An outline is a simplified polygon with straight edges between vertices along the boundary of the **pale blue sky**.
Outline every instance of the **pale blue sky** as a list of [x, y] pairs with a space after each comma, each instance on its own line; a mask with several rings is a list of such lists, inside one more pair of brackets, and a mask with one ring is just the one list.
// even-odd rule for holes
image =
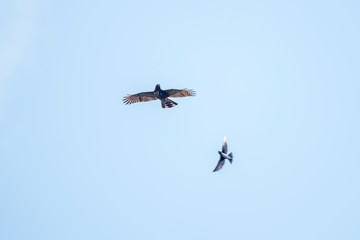
[[[360, 82], [360, 5], [357, 1], [80, 1], [17, 0], [0, 2], [0, 239], [60, 239], [175, 239], [317, 239], [360, 239], [360, 128], [359, 99]], [[126, 106], [120, 101], [127, 94], [153, 90], [157, 82], [164, 88], [190, 88], [198, 92], [195, 98], [174, 99], [179, 105], [171, 109], [161, 109], [160, 101]], [[234, 162], [216, 173], [212, 172], [219, 158], [218, 152], [226, 134], [229, 150], [234, 153]]]

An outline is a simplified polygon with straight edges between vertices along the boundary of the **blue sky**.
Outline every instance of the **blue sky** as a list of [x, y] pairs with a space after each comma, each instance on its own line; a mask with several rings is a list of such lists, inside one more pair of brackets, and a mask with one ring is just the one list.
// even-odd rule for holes
[[[277, 239], [359, 239], [360, 235], [360, 149], [359, 127], [360, 5], [357, 1], [73, 1], [18, 0], [0, 2], [0, 173], [0, 239]], [[171, 109], [162, 109], [159, 101], [125, 106], [121, 100], [127, 94], [153, 90], [158, 83], [164, 88], [190, 88], [198, 92], [195, 98], [174, 99], [179, 105]], [[233, 165], [226, 163], [221, 171], [214, 173], [224, 135], [234, 156]]]

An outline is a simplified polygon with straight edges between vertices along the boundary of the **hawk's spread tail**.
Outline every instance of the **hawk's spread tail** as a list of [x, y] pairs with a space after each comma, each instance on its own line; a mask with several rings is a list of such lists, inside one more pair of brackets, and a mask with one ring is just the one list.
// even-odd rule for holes
[[177, 103], [167, 98], [166, 99], [162, 99], [161, 102], [162, 108], [171, 108], [177, 105]]

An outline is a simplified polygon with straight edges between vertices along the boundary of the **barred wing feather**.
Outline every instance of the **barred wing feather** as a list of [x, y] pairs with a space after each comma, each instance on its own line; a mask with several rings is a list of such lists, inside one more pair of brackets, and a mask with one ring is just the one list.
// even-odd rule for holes
[[158, 99], [154, 94], [154, 92], [141, 92], [141, 93], [130, 95], [124, 97], [123, 101], [126, 105], [141, 102], [146, 102], [153, 101]]
[[170, 98], [180, 98], [184, 97], [195, 96], [196, 94], [196, 92], [190, 89], [169, 89], [164, 91], [168, 93]]

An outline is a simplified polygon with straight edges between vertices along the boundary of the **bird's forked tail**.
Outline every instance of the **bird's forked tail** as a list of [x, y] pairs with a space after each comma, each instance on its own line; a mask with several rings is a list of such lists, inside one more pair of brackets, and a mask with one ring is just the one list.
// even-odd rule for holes
[[232, 151], [228, 156], [232, 159], [229, 159], [229, 161], [232, 165], [233, 156]]

